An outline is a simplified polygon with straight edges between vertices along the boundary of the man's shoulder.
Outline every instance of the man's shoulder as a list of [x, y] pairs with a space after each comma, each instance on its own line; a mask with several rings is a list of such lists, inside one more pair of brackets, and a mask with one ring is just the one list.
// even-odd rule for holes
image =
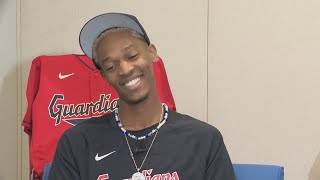
[[197, 133], [204, 134], [206, 134], [211, 133], [219, 135], [220, 133], [220, 131], [214, 126], [206, 122], [193, 117], [189, 115], [177, 112], [171, 111], [170, 110], [170, 115], [172, 115], [172, 118], [171, 123], [173, 123], [180, 128], [184, 128], [190, 130], [188, 131], [193, 131]]

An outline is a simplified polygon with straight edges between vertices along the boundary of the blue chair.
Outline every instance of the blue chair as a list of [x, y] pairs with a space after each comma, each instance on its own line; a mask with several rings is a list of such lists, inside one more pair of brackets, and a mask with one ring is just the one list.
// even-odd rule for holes
[[48, 180], [50, 168], [51, 168], [51, 163], [47, 163], [44, 168], [42, 179], [43, 180]]
[[250, 164], [233, 164], [233, 166], [236, 176], [237, 180], [284, 180], [284, 168], [280, 166], [270, 165]]
[[[233, 166], [236, 176], [237, 180], [284, 180], [284, 168], [280, 166], [270, 165], [249, 164], [233, 164]], [[51, 167], [51, 163], [47, 163], [45, 166], [43, 175], [42, 180], [48, 180], [49, 172]]]

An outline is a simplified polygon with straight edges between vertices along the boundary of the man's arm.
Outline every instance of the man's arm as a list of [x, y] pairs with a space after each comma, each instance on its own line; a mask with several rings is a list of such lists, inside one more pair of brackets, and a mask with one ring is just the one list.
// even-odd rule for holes
[[213, 133], [213, 134], [211, 146], [211, 151], [209, 156], [208, 163], [205, 175], [205, 180], [236, 180], [235, 174], [233, 168], [230, 158], [224, 143], [223, 138], [220, 132], [218, 130]]
[[62, 135], [58, 143], [57, 147], [52, 164], [49, 175], [49, 180], [80, 180], [80, 174], [77, 165], [75, 161], [73, 152], [72, 151], [68, 137], [66, 135]]

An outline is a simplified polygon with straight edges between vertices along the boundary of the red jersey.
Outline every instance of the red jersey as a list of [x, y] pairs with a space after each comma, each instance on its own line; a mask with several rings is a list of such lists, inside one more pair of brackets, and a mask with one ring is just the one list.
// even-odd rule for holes
[[[58, 140], [64, 131], [84, 120], [96, 116], [100, 116], [112, 112], [117, 106], [118, 96], [115, 90], [109, 85], [106, 82], [95, 67], [91, 59], [84, 55], [71, 55], [51, 56], [40, 56], [34, 59], [32, 63], [28, 80], [26, 95], [28, 104], [27, 109], [22, 125], [25, 131], [30, 137], [30, 160], [31, 166], [37, 174], [41, 175], [45, 164], [52, 161]], [[170, 88], [163, 62], [159, 57], [159, 61], [154, 63], [154, 74], [157, 88], [161, 101], [167, 104], [169, 108], [175, 110], [175, 103]]]

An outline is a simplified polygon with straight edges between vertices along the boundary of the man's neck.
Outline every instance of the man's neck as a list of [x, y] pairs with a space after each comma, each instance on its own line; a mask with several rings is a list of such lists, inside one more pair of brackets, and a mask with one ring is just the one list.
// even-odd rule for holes
[[126, 130], [135, 130], [133, 131], [144, 129], [158, 123], [162, 117], [162, 105], [159, 98], [156, 98], [152, 101], [144, 101], [137, 104], [131, 104], [123, 103], [120, 99], [119, 113], [120, 119], [123, 126]]

